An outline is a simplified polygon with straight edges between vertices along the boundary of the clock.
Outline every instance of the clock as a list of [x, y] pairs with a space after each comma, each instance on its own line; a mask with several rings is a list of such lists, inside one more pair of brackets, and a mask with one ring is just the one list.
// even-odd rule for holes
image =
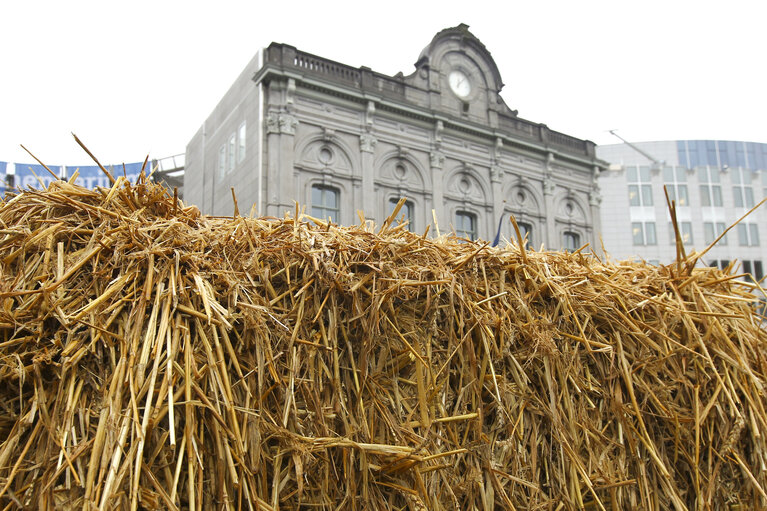
[[448, 82], [453, 92], [460, 98], [465, 99], [471, 92], [471, 83], [469, 77], [463, 72], [459, 70], [452, 70], [448, 76]]

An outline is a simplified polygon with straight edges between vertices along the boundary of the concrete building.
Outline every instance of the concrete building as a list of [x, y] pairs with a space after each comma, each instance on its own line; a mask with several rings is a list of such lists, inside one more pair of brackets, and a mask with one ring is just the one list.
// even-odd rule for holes
[[[653, 263], [668, 263], [676, 259], [674, 234], [665, 197], [664, 186], [670, 198], [676, 201], [678, 225], [686, 250], [703, 250], [767, 194], [767, 143], [706, 140], [648, 142], [599, 146], [597, 150], [599, 157], [611, 163], [609, 170], [600, 176], [600, 186], [604, 199], [602, 203], [602, 235], [606, 251], [616, 259], [638, 257]], [[704, 256], [704, 263], [724, 268], [735, 260], [740, 266], [740, 270], [759, 279], [764, 275], [764, 264], [767, 259], [767, 211], [763, 206], [732, 229]]]
[[419, 55], [412, 74], [388, 76], [364, 67], [355, 68], [307, 53], [285, 44], [272, 43], [254, 57], [187, 145], [184, 189], [187, 202], [198, 205], [205, 214], [232, 215], [233, 205], [230, 188], [234, 186], [241, 212], [253, 205], [257, 214], [279, 216], [295, 210], [294, 200], [307, 207], [306, 213], [342, 224], [359, 223], [358, 210], [367, 218], [381, 224], [401, 196], [409, 199], [402, 211], [414, 231], [423, 232], [436, 217], [441, 232], [453, 229], [463, 237], [493, 239], [501, 216], [506, 216], [502, 231], [507, 238], [512, 234], [508, 214], [513, 213], [535, 247], [545, 243], [547, 248], [575, 248], [599, 238], [599, 193], [595, 178], [606, 165], [596, 158], [595, 144], [550, 130], [547, 126], [520, 118], [499, 96], [503, 86], [499, 70], [486, 47], [463, 25], [440, 31]]

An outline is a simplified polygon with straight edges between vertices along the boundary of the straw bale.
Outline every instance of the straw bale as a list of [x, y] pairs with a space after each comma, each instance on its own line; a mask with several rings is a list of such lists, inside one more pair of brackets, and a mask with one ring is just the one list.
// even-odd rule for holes
[[717, 269], [694, 267], [695, 254], [668, 266], [603, 261], [587, 254], [520, 250], [516, 243], [500, 249], [447, 237], [431, 238], [394, 225], [342, 227], [306, 218], [211, 218], [181, 204], [156, 184], [132, 185], [118, 177], [112, 188], [90, 191], [60, 180], [43, 191], [26, 191], [0, 205], [0, 501], [1, 509], [461, 509], [750, 509], [767, 507], [765, 381], [767, 337], [754, 307], [754, 288]]

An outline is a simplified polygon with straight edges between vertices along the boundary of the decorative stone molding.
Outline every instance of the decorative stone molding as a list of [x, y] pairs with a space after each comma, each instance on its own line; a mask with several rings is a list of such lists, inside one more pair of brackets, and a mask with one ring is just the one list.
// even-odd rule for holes
[[279, 117], [280, 133], [290, 135], [294, 135], [299, 122], [296, 117], [290, 114], [281, 114]]
[[494, 152], [493, 157], [496, 163], [501, 159], [502, 150], [503, 146], [503, 140], [499, 137], [497, 137], [495, 141], [494, 148]]
[[500, 183], [501, 179], [502, 171], [500, 167], [496, 165], [491, 165], [490, 168], [490, 174], [491, 182], [496, 183]]
[[368, 101], [367, 106], [365, 117], [366, 124], [368, 130], [371, 129], [374, 121], [375, 111], [375, 103], [372, 101]]
[[601, 195], [599, 192], [599, 188], [595, 189], [589, 193], [589, 202], [590, 206], [595, 206], [597, 207], [601, 205], [602, 199]]
[[294, 78], [289, 78], [287, 83], [286, 94], [286, 104], [291, 106], [294, 102], [295, 93], [296, 87]]
[[556, 184], [550, 177], [546, 177], [543, 182], [543, 190], [545, 195], [552, 195], [554, 192], [556, 185]]
[[279, 119], [278, 114], [273, 112], [269, 112], [266, 117], [266, 126], [267, 134], [278, 133], [280, 132], [279, 125]]
[[363, 133], [360, 137], [360, 147], [361, 151], [370, 153], [374, 152], [375, 147], [377, 143], [377, 139], [371, 134], [367, 133]]
[[335, 136], [335, 130], [326, 127], [324, 128], [323, 129], [323, 140], [326, 142], [332, 142]]
[[444, 130], [444, 124], [442, 120], [438, 120], [435, 127], [434, 136], [435, 144], [438, 149], [441, 145], [442, 141], [442, 134]]
[[436, 168], [441, 169], [443, 166], [445, 159], [445, 155], [438, 151], [430, 152], [430, 164], [432, 168]]

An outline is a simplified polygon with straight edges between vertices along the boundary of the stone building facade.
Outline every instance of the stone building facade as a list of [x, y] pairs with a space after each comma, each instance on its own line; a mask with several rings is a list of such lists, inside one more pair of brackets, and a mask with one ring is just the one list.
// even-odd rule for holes
[[400, 197], [408, 197], [402, 212], [414, 231], [450, 231], [471, 238], [492, 239], [503, 216], [502, 232], [507, 239], [513, 232], [507, 216], [513, 213], [534, 246], [572, 249], [588, 243], [598, 247], [600, 197], [596, 179], [606, 165], [596, 157], [595, 144], [551, 130], [545, 125], [522, 119], [499, 96], [504, 83], [489, 50], [463, 25], [440, 31], [418, 57], [413, 74], [388, 76], [364, 67], [356, 68], [313, 55], [284, 44], [273, 43], [255, 56], [188, 144], [186, 156], [185, 199], [211, 215], [232, 215], [233, 207], [230, 189], [234, 186], [241, 211], [252, 204], [256, 214], [278, 216], [295, 210], [295, 201], [306, 207], [306, 213], [342, 224], [359, 223], [358, 211], [380, 225]]

